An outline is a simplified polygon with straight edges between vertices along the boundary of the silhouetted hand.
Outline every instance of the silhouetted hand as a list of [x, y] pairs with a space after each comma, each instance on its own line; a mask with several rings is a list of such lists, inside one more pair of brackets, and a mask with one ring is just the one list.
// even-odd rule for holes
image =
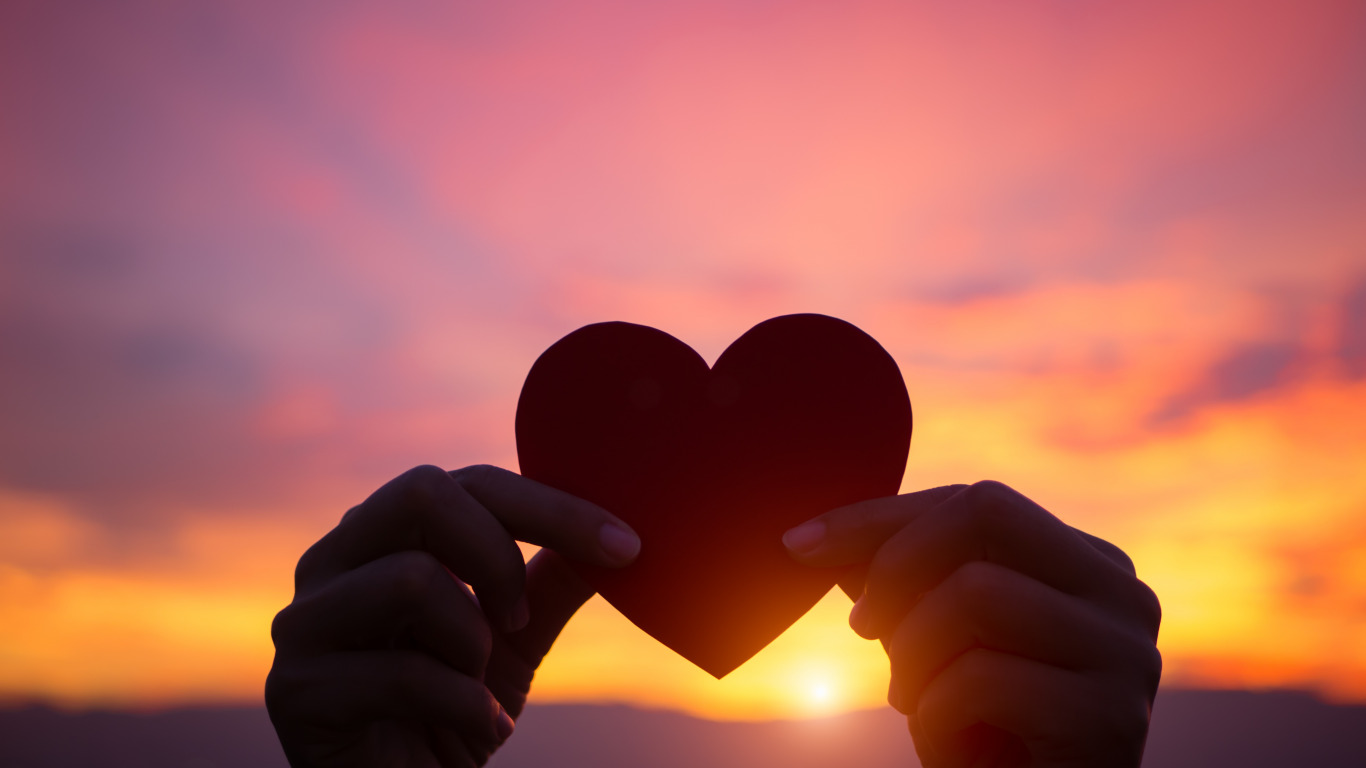
[[817, 566], [868, 564], [865, 585], [844, 585], [857, 600], [849, 622], [860, 635], [881, 640], [891, 660], [890, 703], [905, 715], [919, 755], [926, 768], [1020, 766], [1041, 767], [1139, 766], [1162, 662], [1155, 646], [1161, 611], [1154, 593], [1136, 578], [1131, 560], [1117, 547], [1070, 527], [1022, 495], [1000, 483], [984, 482], [969, 486], [952, 486], [870, 501], [834, 510], [788, 532], [783, 539], [798, 561]]
[[[496, 467], [476, 466], [450, 472], [426, 465], [409, 471], [376, 491], [303, 555], [297, 567], [295, 600], [278, 614], [271, 629], [277, 654], [266, 684], [266, 703], [287, 757], [294, 768], [481, 766], [509, 735], [525, 701], [534, 670], [570, 617], [593, 592], [558, 555], [606, 566], [622, 566], [634, 559], [640, 542], [627, 525], [595, 505]], [[547, 547], [525, 565], [515, 539]]]

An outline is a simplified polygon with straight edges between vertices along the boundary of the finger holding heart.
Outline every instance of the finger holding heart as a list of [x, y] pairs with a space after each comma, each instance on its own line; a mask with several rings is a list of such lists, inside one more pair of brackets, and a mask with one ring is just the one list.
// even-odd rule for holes
[[[365, 765], [440, 765], [446, 768], [482, 765], [509, 735], [524, 703], [532, 673], [566, 622], [593, 591], [565, 565], [559, 553], [604, 567], [622, 566], [633, 559], [640, 545], [630, 527], [598, 506], [499, 468], [478, 466], [450, 472], [426, 465], [402, 474], [345, 514], [339, 524], [305, 553], [296, 569], [296, 596], [271, 624], [276, 656], [266, 683], [266, 708], [294, 768]], [[551, 546], [524, 565], [516, 540]]]
[[991, 482], [941, 488], [861, 503], [830, 512], [788, 532], [784, 542], [797, 561], [822, 567], [867, 562], [866, 583], [851, 615], [850, 624], [864, 637], [881, 639], [892, 663], [891, 703], [906, 715], [925, 765], [1083, 765], [1089, 760], [1109, 765], [1138, 765], [1161, 666], [1155, 643], [1161, 613], [1154, 594], [1135, 577], [1131, 563], [1116, 547], [1074, 529], [1008, 487]]

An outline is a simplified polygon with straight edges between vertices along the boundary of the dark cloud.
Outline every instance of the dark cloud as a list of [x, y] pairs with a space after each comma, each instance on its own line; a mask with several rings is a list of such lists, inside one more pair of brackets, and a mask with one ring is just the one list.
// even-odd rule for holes
[[241, 446], [246, 437], [242, 427], [261, 392], [258, 363], [190, 316], [169, 317], [145, 307], [137, 289], [134, 248], [113, 238], [55, 228], [45, 238], [36, 229], [4, 239], [4, 273], [13, 296], [0, 309], [0, 423], [0, 482], [13, 487], [75, 495], [107, 507], [133, 508], [166, 490], [205, 481], [228, 446]]
[[1159, 424], [1180, 420], [1207, 406], [1244, 400], [1270, 390], [1290, 380], [1304, 353], [1299, 345], [1289, 342], [1264, 342], [1242, 346], [1234, 349], [1210, 366], [1201, 380], [1192, 386], [1173, 395], [1151, 418], [1152, 423]]
[[1299, 354], [1299, 349], [1295, 344], [1270, 342], [1250, 345], [1236, 350], [1211, 368], [1207, 381], [1207, 391], [1212, 399], [1221, 401], [1244, 399], [1275, 387], [1282, 379]]
[[[1241, 346], [1233, 349], [1212, 364], [1195, 384], [1174, 394], [1151, 418], [1152, 423], [1159, 424], [1180, 420], [1207, 406], [1248, 399], [1291, 382], [1312, 353], [1295, 341], [1266, 341]], [[1355, 381], [1366, 376], [1366, 276], [1354, 282], [1339, 306], [1339, 326], [1336, 346], [1331, 353], [1347, 377]]]
[[1342, 305], [1342, 322], [1337, 355], [1348, 377], [1354, 380], [1366, 377], [1366, 277], [1363, 277], [1348, 294]]

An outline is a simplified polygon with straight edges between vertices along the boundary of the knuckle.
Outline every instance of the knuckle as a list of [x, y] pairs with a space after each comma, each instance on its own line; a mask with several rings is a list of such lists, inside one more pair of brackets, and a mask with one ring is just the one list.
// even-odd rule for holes
[[1162, 610], [1160, 601], [1155, 592], [1145, 582], [1134, 579], [1133, 597], [1134, 609], [1145, 630], [1155, 639], [1159, 630], [1162, 617]]
[[1163, 668], [1162, 655], [1153, 641], [1132, 633], [1126, 633], [1116, 637], [1111, 645], [1109, 654], [1102, 668], [1108, 668], [1111, 674], [1124, 680], [1123, 684], [1114, 686], [1114, 690], [1129, 689], [1136, 687], [1144, 692], [1150, 701], [1156, 693]]
[[1136, 572], [1133, 561], [1122, 548], [1104, 539], [1076, 528], [1067, 526], [1072, 530], [1093, 549], [1097, 551], [1116, 566], [1129, 577], [1136, 577]]
[[1131, 576], [1136, 576], [1136, 569], [1131, 557], [1119, 547], [1113, 544], [1101, 540], [1112, 560], [1125, 572]]
[[326, 577], [329, 565], [328, 543], [333, 534], [329, 533], [310, 546], [300, 557], [295, 567], [294, 574], [294, 583], [296, 595], [303, 593], [317, 585], [313, 583]]
[[967, 518], [964, 522], [979, 539], [988, 541], [997, 536], [1010, 521], [1012, 508], [1011, 503], [1017, 495], [1013, 490], [995, 481], [983, 481], [973, 485], [965, 493], [968, 501]]
[[278, 612], [272, 620], [270, 630], [272, 643], [277, 650], [285, 643], [290, 632], [289, 628], [292, 623], [292, 618], [294, 611], [294, 605], [290, 604]]
[[264, 689], [264, 701], [267, 709], [273, 713], [278, 713], [285, 705], [289, 697], [290, 690], [292, 686], [287, 676], [277, 664], [269, 672], [266, 679]]
[[1155, 695], [1160, 682], [1163, 665], [1163, 660], [1160, 650], [1153, 644], [1145, 645], [1144, 657], [1139, 667], [1141, 677], [1150, 698]]
[[431, 588], [434, 579], [444, 572], [444, 567], [432, 555], [419, 551], [407, 551], [395, 555], [390, 576], [391, 582], [391, 596], [402, 604], [411, 608], [423, 603]]
[[406, 503], [421, 507], [428, 507], [439, 499], [444, 488], [451, 482], [451, 478], [444, 470], [434, 465], [420, 465], [404, 473], [399, 479], [401, 496]]
[[1017, 499], [1019, 495], [1016, 491], [1003, 483], [992, 480], [984, 480], [975, 483], [966, 490], [970, 500], [977, 506], [995, 507], [1004, 505]]
[[1120, 607], [1126, 611], [1131, 620], [1136, 620], [1151, 640], [1157, 640], [1157, 631], [1162, 622], [1162, 605], [1154, 590], [1135, 577], [1120, 594]]
[[952, 574], [948, 583], [954, 596], [956, 603], [962, 605], [971, 616], [989, 616], [994, 612], [1003, 596], [1003, 585], [999, 572], [988, 563], [981, 561], [971, 561], [961, 566]]
[[500, 469], [490, 464], [476, 464], [461, 468], [452, 473], [457, 482], [463, 485], [480, 485], [488, 483]]
[[1120, 568], [1128, 575], [1138, 575], [1138, 571], [1134, 567], [1134, 560], [1122, 549], [1111, 544], [1111, 557]]
[[961, 655], [956, 663], [958, 667], [959, 681], [963, 686], [964, 690], [974, 692], [989, 690], [994, 686], [999, 684], [997, 677], [997, 670], [989, 653], [981, 648], [974, 648]]
[[273, 719], [290, 715], [300, 699], [306, 697], [310, 691], [316, 689], [319, 682], [309, 665], [302, 663], [298, 659], [283, 660], [277, 656], [268, 672], [264, 686], [264, 702]]

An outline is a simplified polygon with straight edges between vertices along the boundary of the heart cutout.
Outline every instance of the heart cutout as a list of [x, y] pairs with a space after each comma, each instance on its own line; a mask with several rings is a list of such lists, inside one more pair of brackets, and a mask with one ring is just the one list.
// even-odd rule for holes
[[814, 569], [794, 563], [780, 541], [785, 530], [834, 507], [897, 493], [907, 460], [912, 424], [909, 399], [897, 363], [873, 338], [849, 323], [823, 315], [805, 314], [773, 318], [754, 327], [729, 346], [711, 369], [691, 347], [655, 328], [618, 322], [589, 325], [562, 338], [539, 357], [526, 378], [516, 410], [516, 443], [522, 474], [598, 504], [632, 525], [643, 541], [638, 559], [623, 570], [576, 564], [576, 569], [605, 599], [641, 629], [719, 679], [741, 665], [789, 627], [831, 589], [845, 569]]

